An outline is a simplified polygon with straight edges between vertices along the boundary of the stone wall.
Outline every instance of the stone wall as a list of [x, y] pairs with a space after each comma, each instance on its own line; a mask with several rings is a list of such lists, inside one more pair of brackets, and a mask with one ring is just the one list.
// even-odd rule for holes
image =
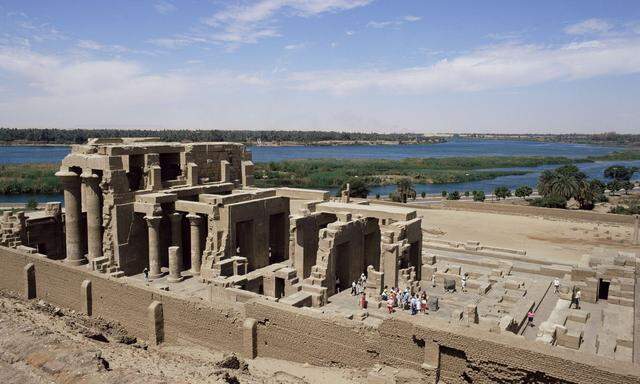
[[427, 327], [408, 316], [386, 319], [376, 326], [365, 326], [361, 322], [256, 299], [241, 305], [214, 301], [212, 305], [199, 301], [180, 299], [172, 293], [127, 284], [125, 279], [111, 279], [80, 267], [70, 267], [60, 262], [0, 246], [0, 288], [27, 293], [25, 266], [32, 263], [36, 297], [79, 311], [83, 309], [82, 282], [90, 279], [93, 315], [120, 322], [133, 335], [150, 340], [148, 307], [162, 304], [164, 341], [171, 343], [194, 343], [205, 346], [262, 356], [329, 366], [368, 367], [377, 363], [424, 370], [456, 382], [471, 380], [475, 382], [549, 382], [638, 383], [640, 379], [638, 369], [632, 365], [530, 342], [514, 335], [491, 334], [434, 320]]

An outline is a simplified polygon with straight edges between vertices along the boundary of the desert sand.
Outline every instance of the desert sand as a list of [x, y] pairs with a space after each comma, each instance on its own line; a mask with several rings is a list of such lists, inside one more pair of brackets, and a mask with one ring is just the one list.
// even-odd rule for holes
[[527, 250], [527, 256], [567, 262], [578, 262], [583, 254], [593, 253], [598, 248], [614, 251], [622, 250], [640, 252], [640, 246], [632, 246], [630, 241], [633, 230], [632, 226], [598, 223], [577, 222], [539, 217], [441, 209], [420, 209], [417, 213], [423, 217], [424, 236], [456, 241], [476, 240], [485, 245]]

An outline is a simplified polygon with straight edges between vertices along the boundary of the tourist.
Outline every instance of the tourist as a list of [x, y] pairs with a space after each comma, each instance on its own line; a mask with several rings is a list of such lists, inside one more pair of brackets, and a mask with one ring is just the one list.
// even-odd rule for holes
[[385, 285], [383, 291], [381, 295], [382, 300], [386, 301], [388, 298], [389, 294], [388, 290], [388, 286]]
[[364, 284], [366, 281], [366, 277], [365, 273], [362, 273], [360, 277], [360, 281], [364, 286]]
[[[578, 309], [580, 309], [580, 304], [581, 292], [578, 288], [578, 290], [576, 290], [573, 297], [572, 304], [575, 304], [575, 308]], [[570, 307], [571, 309], [571, 304]]]
[[147, 281], [149, 280], [149, 272], [148, 268], [145, 267], [143, 270], [143, 272], [144, 280]]
[[353, 281], [351, 287], [351, 295], [354, 296], [358, 293], [357, 290], [356, 283], [357, 282]]
[[467, 274], [466, 272], [462, 277], [461, 280], [461, 288], [462, 292], [466, 292]]
[[436, 283], [435, 274], [432, 274], [431, 280], [432, 282], [432, 287], [434, 288], [436, 287]]
[[362, 293], [360, 296], [360, 305], [361, 309], [366, 309], [367, 307], [367, 302], [365, 293]]
[[393, 297], [393, 294], [390, 294], [387, 300], [387, 306], [388, 312], [389, 314], [393, 313], [394, 309], [393, 308], [395, 300]]
[[409, 299], [410, 295], [408, 289], [406, 287], [401, 296], [401, 302], [403, 310], [408, 308]]
[[421, 294], [420, 298], [421, 304], [421, 310], [423, 314], [426, 314], [427, 306], [427, 297], [426, 292], [423, 291]]
[[336, 293], [340, 293], [340, 281], [339, 277], [336, 277], [335, 285], [335, 289]]
[[530, 310], [527, 314], [528, 326], [532, 327], [534, 326], [533, 322], [535, 314], [533, 310]]
[[416, 293], [415, 300], [415, 307], [416, 314], [422, 312], [422, 304], [421, 300], [417, 294]]
[[417, 312], [417, 300], [415, 296], [412, 296], [410, 303], [411, 315], [415, 315]]
[[555, 294], [558, 294], [559, 292], [560, 280], [556, 277], [553, 282], [554, 286]]

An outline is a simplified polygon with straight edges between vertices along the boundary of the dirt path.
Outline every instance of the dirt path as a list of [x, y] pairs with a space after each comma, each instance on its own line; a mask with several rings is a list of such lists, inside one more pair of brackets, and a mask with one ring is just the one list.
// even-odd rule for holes
[[0, 290], [0, 383], [6, 384], [21, 383], [143, 383], [147, 384], [164, 383], [355, 383], [365, 381], [366, 371], [317, 367], [277, 360], [260, 358], [246, 362], [240, 358], [192, 345], [179, 346], [167, 345], [157, 348], [149, 347], [130, 336], [116, 323], [87, 317], [68, 310], [56, 308], [42, 301], [23, 301], [11, 293]]

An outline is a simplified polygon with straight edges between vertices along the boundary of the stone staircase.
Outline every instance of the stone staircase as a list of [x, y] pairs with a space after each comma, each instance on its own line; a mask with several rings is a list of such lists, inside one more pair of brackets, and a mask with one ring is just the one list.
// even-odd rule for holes
[[119, 278], [124, 276], [124, 272], [120, 270], [120, 268], [116, 265], [112, 265], [109, 257], [103, 256], [91, 260], [91, 269], [101, 273], [110, 275], [112, 277]]

